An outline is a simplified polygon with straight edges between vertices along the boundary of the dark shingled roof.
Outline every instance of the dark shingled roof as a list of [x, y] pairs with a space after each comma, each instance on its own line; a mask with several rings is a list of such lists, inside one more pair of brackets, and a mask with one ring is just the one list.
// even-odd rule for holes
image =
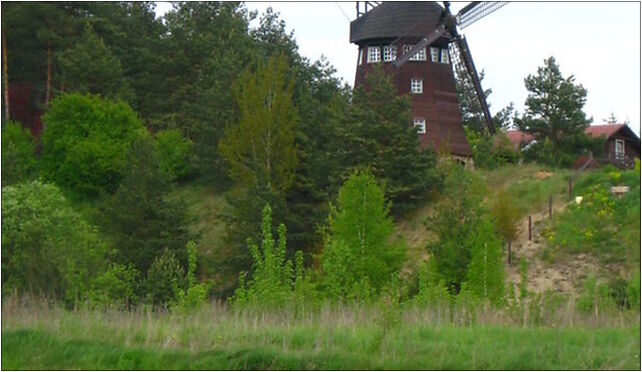
[[398, 2], [384, 2], [361, 17], [351, 22], [350, 27], [350, 42], [358, 44], [364, 41], [374, 39], [386, 39], [404, 36], [411, 38], [425, 36], [436, 28], [441, 14], [444, 8], [436, 2]]

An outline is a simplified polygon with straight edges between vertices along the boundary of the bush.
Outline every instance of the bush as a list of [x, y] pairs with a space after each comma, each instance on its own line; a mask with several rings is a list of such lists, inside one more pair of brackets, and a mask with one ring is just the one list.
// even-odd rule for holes
[[33, 174], [36, 169], [37, 161], [35, 155], [35, 141], [28, 129], [24, 128], [17, 122], [10, 121], [3, 125], [1, 137], [2, 147], [1, 151], [2, 181], [2, 186], [13, 184], [29, 179]]
[[[233, 301], [236, 306], [259, 305], [263, 307], [279, 307], [285, 305], [293, 296], [295, 269], [291, 260], [287, 260], [285, 256], [286, 250], [286, 228], [284, 224], [280, 224], [278, 230], [278, 243], [272, 236], [271, 208], [268, 203], [263, 209], [262, 230], [263, 239], [260, 248], [249, 238], [247, 244], [253, 260], [252, 276], [246, 287], [244, 273], [240, 273], [239, 286], [233, 297]], [[302, 264], [302, 259], [296, 262]], [[297, 272], [302, 269], [297, 267]]]
[[106, 271], [94, 279], [92, 285], [92, 289], [89, 295], [90, 302], [95, 305], [100, 305], [104, 307], [115, 306], [121, 309], [129, 309], [137, 303], [138, 298], [140, 274], [133, 266], [117, 264], [112, 263]]
[[45, 129], [42, 134], [42, 169], [45, 177], [60, 186], [69, 188], [88, 196], [115, 191], [121, 179], [123, 166], [128, 162], [128, 150], [132, 142], [146, 131], [137, 115], [126, 103], [109, 101], [93, 95], [65, 94], [52, 100], [49, 111], [44, 115]]
[[150, 267], [147, 273], [146, 289], [148, 300], [155, 306], [168, 307], [177, 300], [180, 289], [185, 287], [185, 283], [184, 270], [180, 263], [173, 253], [165, 249], [162, 255], [156, 258]]
[[205, 303], [207, 292], [207, 288], [204, 284], [197, 283], [195, 275], [197, 262], [196, 251], [196, 246], [193, 241], [189, 241], [186, 246], [188, 257], [188, 268], [186, 280], [187, 282], [187, 287], [185, 290], [179, 289], [177, 293], [177, 305], [180, 310], [187, 311], [197, 309]]
[[2, 188], [2, 264], [3, 294], [15, 288], [20, 292], [29, 292], [33, 295], [42, 294], [51, 298], [66, 300], [68, 304], [81, 300], [86, 296], [91, 279], [99, 274], [104, 267], [105, 245], [98, 237], [94, 228], [89, 225], [74, 211], [56, 186], [38, 181]]
[[159, 131], [155, 135], [156, 142], [160, 156], [160, 167], [172, 180], [177, 179], [184, 179], [192, 173], [192, 141], [182, 135], [181, 131], [177, 129], [168, 129]]

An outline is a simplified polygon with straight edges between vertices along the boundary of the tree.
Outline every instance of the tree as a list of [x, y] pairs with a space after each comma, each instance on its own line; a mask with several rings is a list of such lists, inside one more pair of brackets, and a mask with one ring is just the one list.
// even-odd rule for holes
[[91, 25], [85, 24], [84, 30], [80, 38], [73, 47], [66, 50], [58, 55], [58, 61], [61, 73], [61, 81], [67, 91], [83, 93], [99, 94], [105, 97], [130, 99], [133, 94], [125, 79], [120, 61], [116, 58], [102, 39], [97, 36]]
[[100, 274], [105, 268], [107, 248], [106, 244], [98, 238], [95, 228], [86, 223], [79, 214], [73, 210], [58, 188], [54, 185], [37, 181], [2, 187], [2, 261], [3, 295], [15, 289], [20, 293], [41, 294], [53, 299], [66, 300], [68, 304], [76, 304], [86, 296], [92, 279]]
[[167, 174], [161, 170], [159, 155], [151, 137], [143, 137], [132, 144], [126, 155], [130, 160], [123, 172], [123, 177], [119, 187], [101, 208], [102, 224], [111, 237], [118, 252], [116, 261], [123, 264], [132, 264], [140, 273], [146, 273], [154, 261], [165, 251], [174, 256], [182, 262], [186, 264], [186, 255], [185, 246], [190, 237], [187, 230], [186, 207], [180, 200], [167, 199], [167, 194], [172, 188]]
[[551, 57], [544, 61], [544, 66], [538, 68], [537, 75], [530, 75], [525, 78], [525, 85], [529, 93], [525, 103], [527, 109], [521, 118], [515, 118], [515, 122], [520, 130], [532, 135], [543, 146], [539, 152], [551, 152], [548, 157], [544, 158], [558, 165], [566, 165], [574, 160], [579, 154], [581, 150], [586, 148], [587, 139], [584, 130], [590, 123], [582, 109], [586, 101], [587, 91], [582, 85], [576, 85], [573, 75], [567, 78], [563, 77], [554, 58]]
[[394, 226], [389, 214], [390, 205], [386, 203], [383, 191], [378, 185], [374, 177], [368, 171], [354, 171], [339, 191], [336, 209], [332, 207], [329, 219], [329, 228], [324, 249], [321, 255], [321, 266], [324, 277], [323, 283], [329, 297], [346, 300], [350, 297], [368, 296], [370, 289], [377, 295], [392, 276], [398, 272], [405, 257], [405, 251], [401, 245], [389, 242]]
[[381, 69], [377, 69], [366, 77], [366, 87], [356, 89], [342, 125], [337, 128], [337, 149], [338, 163], [344, 167], [344, 175], [349, 174], [351, 168], [363, 167], [369, 169], [375, 177], [383, 182], [387, 196], [392, 202], [392, 213], [397, 216], [417, 206], [421, 200], [425, 199], [429, 190], [436, 185], [437, 180], [433, 171], [436, 160], [435, 154], [427, 149], [419, 150], [419, 138], [411, 120], [409, 96], [398, 96], [391, 82]]
[[285, 57], [272, 58], [253, 73], [246, 71], [235, 86], [235, 92], [240, 111], [240, 121], [229, 126], [219, 144], [219, 149], [228, 166], [226, 170], [237, 183], [246, 187], [263, 186], [275, 192], [282, 193], [291, 185], [294, 171], [298, 161], [294, 144], [295, 133], [298, 116], [292, 101], [293, 85]]
[[502, 250], [501, 243], [497, 237], [490, 222], [487, 218], [482, 218], [473, 234], [474, 239], [471, 249], [471, 260], [468, 266], [466, 276], [467, 288], [471, 290], [478, 298], [488, 299], [492, 304], [498, 304], [503, 300], [504, 292], [504, 266], [502, 258]]
[[514, 201], [506, 190], [500, 189], [497, 193], [497, 198], [492, 207], [491, 211], [495, 219], [496, 227], [500, 235], [508, 243], [508, 261], [510, 264], [511, 256], [511, 242], [516, 239], [519, 231], [521, 214], [518, 208], [515, 207]]
[[225, 170], [226, 166], [217, 147], [227, 124], [239, 122], [239, 111], [234, 92], [231, 87], [246, 67], [254, 66], [256, 62], [254, 44], [248, 32], [249, 24], [254, 15], [249, 13], [242, 3], [234, 2], [176, 2], [173, 10], [165, 15], [168, 32], [163, 44], [167, 58], [163, 59], [161, 68], [166, 79], [160, 87], [162, 99], [151, 114], [151, 124], [155, 129], [180, 128], [194, 143], [194, 163], [195, 169], [202, 179], [215, 182], [219, 186], [229, 187], [230, 180]]
[[67, 94], [55, 98], [51, 103], [51, 109], [42, 117], [47, 126], [42, 135], [42, 169], [44, 177], [62, 187], [67, 187], [88, 196], [96, 195], [102, 192], [113, 192], [118, 187], [122, 174], [122, 168], [129, 159], [127, 154], [131, 143], [147, 131], [131, 108], [125, 103], [106, 100], [94, 95]]
[[440, 192], [440, 200], [435, 206], [435, 213], [428, 220], [426, 224], [427, 229], [436, 235], [437, 239], [429, 243], [427, 247], [435, 273], [435, 283], [442, 279], [452, 294], [457, 294], [466, 278], [467, 268], [472, 258], [472, 252], [476, 239], [476, 232], [481, 219], [487, 212], [483, 204], [485, 186], [478, 174], [467, 170], [456, 164], [443, 163], [442, 168], [446, 175], [443, 186]]
[[10, 121], [2, 126], [2, 150], [1, 154], [2, 174], [2, 184], [3, 186], [20, 182], [28, 179], [34, 174], [37, 164], [35, 153], [36, 146], [35, 141], [28, 129], [22, 127], [19, 123]]

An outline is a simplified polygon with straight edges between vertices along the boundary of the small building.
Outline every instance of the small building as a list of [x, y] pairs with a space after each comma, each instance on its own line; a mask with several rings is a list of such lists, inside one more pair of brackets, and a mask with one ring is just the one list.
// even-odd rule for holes
[[[589, 126], [585, 129], [585, 133], [592, 137], [598, 137], [603, 136], [606, 140], [604, 151], [604, 156], [597, 159], [600, 163], [610, 163], [623, 168], [629, 168], [633, 166], [635, 158], [640, 159], [640, 138], [625, 124], [603, 124]], [[519, 150], [530, 143], [535, 139], [532, 135], [516, 130], [509, 130], [505, 133], [513, 145], [514, 150]]]
[[623, 168], [629, 168], [633, 166], [635, 158], [640, 159], [640, 138], [625, 124], [606, 124], [602, 125], [592, 125], [586, 128], [585, 133], [593, 137], [598, 137], [602, 136], [606, 138], [604, 152], [606, 159], [603, 160]]

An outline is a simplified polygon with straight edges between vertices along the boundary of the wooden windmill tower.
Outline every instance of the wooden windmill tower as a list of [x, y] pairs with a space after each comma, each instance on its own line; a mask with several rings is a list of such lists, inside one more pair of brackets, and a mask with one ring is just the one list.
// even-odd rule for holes
[[421, 145], [445, 150], [467, 164], [472, 164], [472, 151], [466, 139], [456, 90], [453, 69], [458, 70], [458, 75], [464, 77], [464, 86], [476, 91], [489, 132], [494, 135], [495, 130], [474, 64], [465, 38], [459, 34], [457, 27], [466, 27], [503, 6], [506, 2], [472, 2], [454, 16], [450, 12], [448, 2], [444, 2], [444, 7], [434, 2], [357, 2], [357, 17], [350, 25], [350, 42], [358, 45], [359, 49], [355, 81], [355, 88], [363, 84], [366, 76], [377, 64], [382, 65], [385, 72], [390, 75], [399, 94], [410, 94], [413, 123], [417, 128]]

